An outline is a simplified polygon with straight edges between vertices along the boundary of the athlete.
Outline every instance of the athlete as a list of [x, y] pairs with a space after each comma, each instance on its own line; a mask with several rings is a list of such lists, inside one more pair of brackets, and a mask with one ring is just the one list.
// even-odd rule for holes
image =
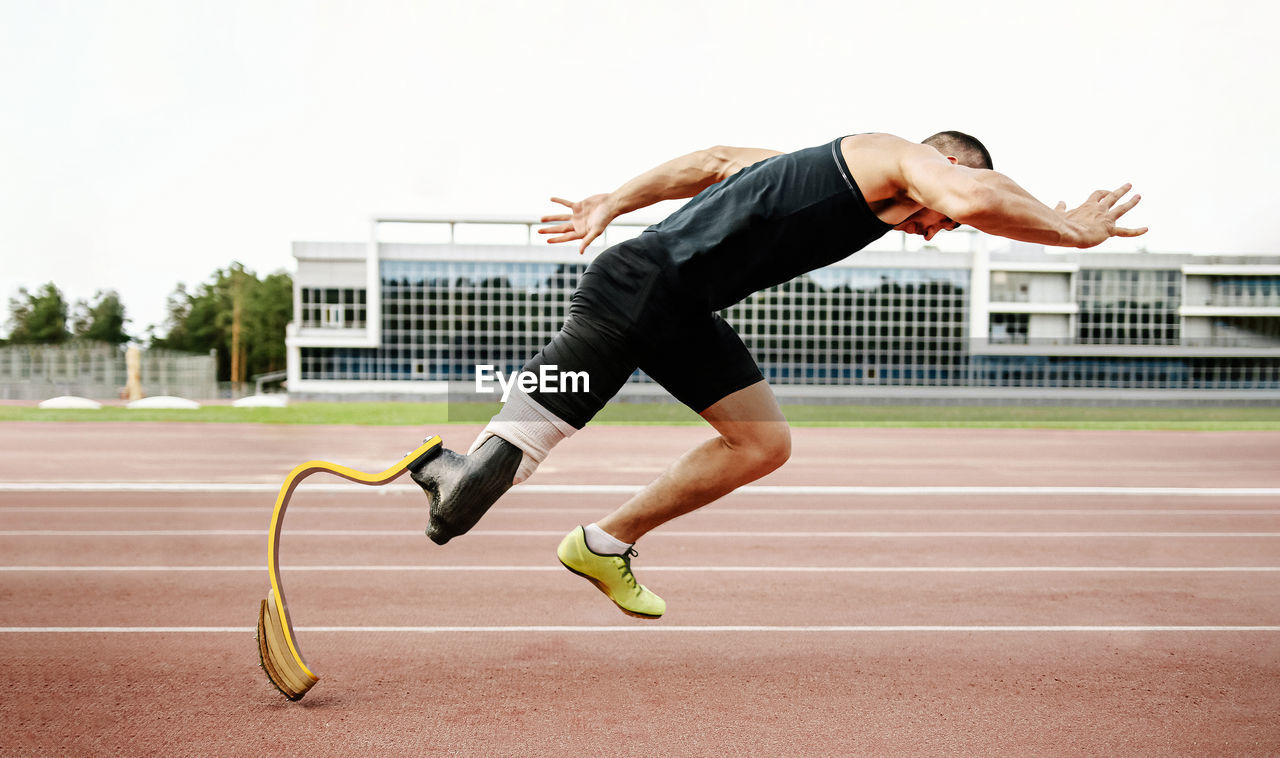
[[1087, 249], [1111, 237], [1137, 237], [1147, 229], [1119, 227], [1116, 222], [1139, 202], [1138, 194], [1121, 203], [1132, 187], [1095, 191], [1079, 208], [1047, 207], [993, 167], [989, 152], [977, 139], [959, 132], [941, 132], [918, 144], [887, 134], [859, 134], [788, 154], [759, 149], [712, 147], [666, 162], [611, 191], [575, 202], [553, 197], [570, 212], [544, 217], [549, 243], [578, 242], [580, 253], [618, 216], [668, 199], [694, 198], [666, 219], [600, 254], [582, 276], [561, 331], [524, 368], [533, 372], [543, 365], [589, 374], [589, 391], [513, 393], [464, 456], [445, 450], [411, 473], [430, 499], [429, 537], [440, 545], [469, 530], [509, 487], [526, 479], [559, 441], [583, 428], [638, 367], [709, 422], [718, 435], [690, 450], [635, 496], [596, 523], [574, 529], [560, 544], [557, 556], [568, 569], [594, 582], [625, 614], [654, 619], [666, 612], [664, 600], [637, 582], [630, 565], [634, 542], [658, 525], [699, 508], [780, 467], [790, 456], [790, 429], [771, 390], [739, 337], [716, 313], [751, 294], [842, 259], [894, 229], [929, 239], [962, 224], [1013, 240]]

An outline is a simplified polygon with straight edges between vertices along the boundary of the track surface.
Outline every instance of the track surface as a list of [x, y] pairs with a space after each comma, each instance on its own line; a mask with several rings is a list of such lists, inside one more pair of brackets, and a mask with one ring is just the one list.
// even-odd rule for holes
[[[709, 434], [707, 429], [594, 427], [564, 443], [529, 483], [567, 488], [513, 490], [471, 534], [439, 549], [422, 536], [426, 501], [412, 487], [336, 488], [318, 474], [298, 489], [286, 520], [281, 566], [302, 650], [321, 682], [299, 704], [284, 702], [258, 670], [253, 625], [266, 588], [266, 533], [276, 488], [293, 465], [314, 458], [380, 471], [432, 430], [163, 424], [8, 423], [0, 432], [0, 754], [7, 755], [693, 755], [1171, 755], [1273, 755], [1280, 746], [1280, 433], [797, 429], [792, 462], [759, 484], [779, 488], [740, 493], [656, 531], [640, 543], [636, 574], [670, 603], [662, 621], [631, 620], [554, 561], [560, 535], [605, 513], [626, 494], [577, 491], [581, 484], [643, 484], [668, 461]], [[439, 429], [449, 447], [466, 447], [477, 428]], [[1018, 487], [1162, 488], [1016, 494]], [[22, 483], [120, 483], [86, 489], [14, 487]], [[866, 487], [870, 490], [799, 492], [797, 486]], [[990, 487], [948, 495], [928, 487]], [[911, 495], [876, 488], [926, 487]]]

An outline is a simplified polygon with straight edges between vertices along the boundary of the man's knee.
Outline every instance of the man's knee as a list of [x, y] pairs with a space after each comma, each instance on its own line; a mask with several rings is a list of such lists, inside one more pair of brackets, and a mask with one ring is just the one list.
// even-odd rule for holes
[[789, 460], [791, 453], [791, 436], [789, 426], [784, 423], [762, 423], [758, 428], [754, 429], [752, 435], [734, 446], [747, 460], [755, 476], [759, 477], [776, 470]]
[[766, 467], [771, 471], [780, 467], [788, 461], [791, 455], [792, 441], [789, 427], [784, 424], [778, 424], [768, 435], [762, 451], [762, 465]]

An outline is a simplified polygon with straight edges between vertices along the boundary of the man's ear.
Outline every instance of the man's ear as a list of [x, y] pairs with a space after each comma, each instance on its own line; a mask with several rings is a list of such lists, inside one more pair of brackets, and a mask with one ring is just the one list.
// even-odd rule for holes
[[954, 156], [946, 156], [948, 161], [953, 164], [953, 165], [958, 164], [958, 159]]

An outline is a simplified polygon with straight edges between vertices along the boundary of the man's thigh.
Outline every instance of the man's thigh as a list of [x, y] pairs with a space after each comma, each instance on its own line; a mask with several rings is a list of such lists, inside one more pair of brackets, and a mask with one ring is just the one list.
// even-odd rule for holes
[[676, 398], [700, 414], [725, 397], [763, 380], [762, 372], [736, 332], [718, 314], [706, 314], [682, 320], [647, 341], [639, 366]]
[[576, 428], [582, 429], [621, 388], [637, 367], [636, 349], [631, 339], [608, 321], [592, 319], [580, 313], [568, 318], [552, 341], [524, 365], [524, 371], [538, 373], [543, 365], [558, 378], [554, 391], [543, 392], [539, 390], [527, 393], [541, 406]]

